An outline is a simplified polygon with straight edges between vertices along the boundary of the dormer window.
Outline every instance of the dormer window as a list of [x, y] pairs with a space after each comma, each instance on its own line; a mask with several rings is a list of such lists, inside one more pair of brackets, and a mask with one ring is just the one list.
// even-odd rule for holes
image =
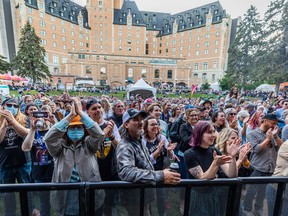
[[54, 11], [54, 10], [51, 6], [50, 11], [52, 14]]
[[216, 5], [212, 5], [211, 8], [213, 9], [215, 6]]
[[185, 25], [182, 25], [182, 29], [185, 29]]
[[123, 19], [121, 18], [119, 18], [119, 22], [122, 23], [123, 21]]
[[167, 29], [168, 25], [168, 24], [166, 24], [165, 26]]
[[189, 23], [191, 21], [191, 17], [188, 17], [187, 20]]
[[139, 20], [137, 18], [136, 23], [139, 24]]
[[199, 19], [201, 17], [198, 15], [197, 14], [196, 19]]
[[123, 16], [124, 17], [126, 17], [126, 13], [124, 11]]
[[75, 11], [73, 10], [72, 9], [72, 14], [75, 15]]
[[193, 27], [193, 23], [190, 23], [190, 27]]
[[200, 20], [199, 23], [200, 26], [202, 24], [202, 20]]
[[153, 25], [154, 30], [156, 27], [156, 25]]
[[32, 4], [32, 1], [30, 0], [27, 1], [29, 2], [27, 3]]
[[61, 10], [60, 14], [63, 18], [64, 14]]
[[150, 17], [149, 22], [152, 22], [152, 19]]
[[136, 17], [136, 14], [134, 13], [133, 12], [132, 17]]
[[70, 16], [70, 20], [73, 21], [73, 16]]
[[63, 6], [63, 11], [66, 11], [66, 6]]
[[216, 10], [215, 9], [214, 14], [218, 14], [218, 10]]
[[220, 20], [220, 16], [217, 16], [216, 19], [218, 22]]
[[183, 20], [181, 18], [180, 23], [183, 23]]
[[194, 10], [193, 13], [196, 14], [197, 12], [197, 10]]

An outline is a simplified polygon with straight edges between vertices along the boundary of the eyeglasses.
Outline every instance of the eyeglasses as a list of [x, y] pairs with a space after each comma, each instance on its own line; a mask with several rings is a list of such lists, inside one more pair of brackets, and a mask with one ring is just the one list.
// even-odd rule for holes
[[197, 117], [199, 115], [188, 115], [191, 117]]
[[234, 116], [238, 114], [235, 113], [229, 113], [229, 115]]
[[6, 104], [5, 106], [9, 108], [11, 108], [13, 105], [14, 108], [18, 108], [20, 106], [16, 104]]
[[156, 123], [152, 123], [154, 124], [150, 124], [149, 126], [154, 127], [154, 126], [158, 126], [160, 124]]

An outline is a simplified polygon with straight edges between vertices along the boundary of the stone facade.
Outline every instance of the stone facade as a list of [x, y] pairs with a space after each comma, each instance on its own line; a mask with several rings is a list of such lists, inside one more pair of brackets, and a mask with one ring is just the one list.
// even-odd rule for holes
[[112, 86], [123, 86], [129, 77], [136, 81], [142, 77], [147, 83], [156, 85], [162, 82], [166, 82], [172, 86], [178, 85], [189, 86], [206, 82], [214, 83], [223, 77], [227, 66], [229, 48], [232, 25], [232, 19], [225, 11], [218, 1], [210, 4], [195, 8], [176, 14], [139, 11], [135, 1], [111, 0], [87, 0], [86, 6], [82, 7], [68, 0], [15, 0], [16, 26], [18, 30], [18, 41], [20, 36], [20, 30], [28, 20], [35, 29], [36, 33], [42, 38], [42, 44], [47, 52], [46, 60], [52, 74], [56, 76], [61, 75], [87, 77], [92, 77], [96, 84], [105, 83]]

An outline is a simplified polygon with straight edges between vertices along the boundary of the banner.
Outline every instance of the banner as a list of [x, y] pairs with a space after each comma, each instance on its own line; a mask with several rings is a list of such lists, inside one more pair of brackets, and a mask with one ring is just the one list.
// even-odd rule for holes
[[197, 85], [192, 85], [191, 88], [191, 98], [197, 88]]

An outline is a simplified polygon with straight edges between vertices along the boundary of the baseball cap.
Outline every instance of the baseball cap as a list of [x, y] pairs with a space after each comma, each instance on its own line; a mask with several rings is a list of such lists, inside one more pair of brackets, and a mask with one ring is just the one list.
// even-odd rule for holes
[[144, 118], [148, 117], [147, 116], [147, 113], [146, 112], [142, 110], [140, 111], [136, 109], [132, 108], [130, 109], [129, 109], [124, 113], [122, 117], [123, 123], [123, 124], [133, 118], [138, 117], [136, 116], [141, 115], [143, 119]]
[[272, 120], [277, 121], [279, 121], [277, 115], [272, 113], [269, 113], [265, 115], [262, 119]]
[[186, 106], [185, 109], [186, 110], [191, 109], [196, 107], [190, 104]]
[[147, 98], [146, 100], [145, 98], [144, 104], [152, 104], [153, 102], [151, 98]]

